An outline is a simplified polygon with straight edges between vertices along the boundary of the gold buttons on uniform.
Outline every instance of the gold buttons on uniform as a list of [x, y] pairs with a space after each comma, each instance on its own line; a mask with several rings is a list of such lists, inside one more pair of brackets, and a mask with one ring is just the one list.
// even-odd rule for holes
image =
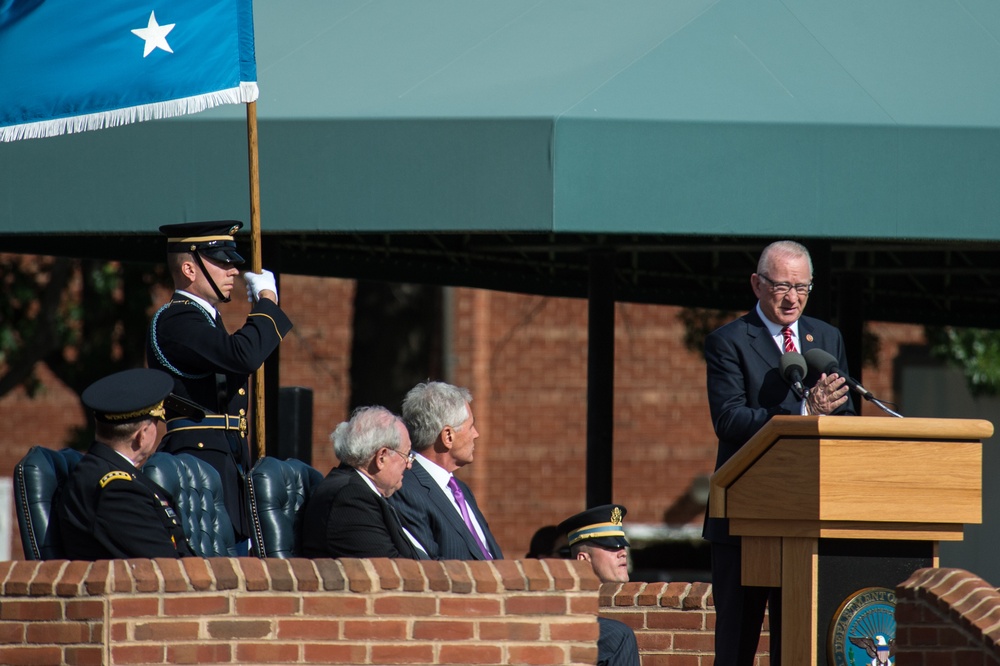
[[246, 395], [246, 391], [244, 388], [240, 388], [238, 392], [240, 396]]
[[241, 416], [245, 416], [246, 412], [244, 409], [240, 409], [239, 411], [239, 415]]
[[197, 444], [198, 448], [204, 448], [204, 444], [201, 442], [200, 442]]

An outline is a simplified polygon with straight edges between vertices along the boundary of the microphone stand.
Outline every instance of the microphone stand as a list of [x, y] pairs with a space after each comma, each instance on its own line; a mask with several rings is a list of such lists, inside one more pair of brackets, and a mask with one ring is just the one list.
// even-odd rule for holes
[[869, 395], [864, 396], [867, 400], [875, 404], [886, 413], [892, 416], [900, 418], [904, 418], [902, 415], [894, 411], [888, 407], [881, 401], [873, 396]]
[[873, 402], [884, 412], [890, 416], [894, 416], [898, 418], [903, 418], [903, 415], [890, 409], [880, 400], [871, 394], [871, 391], [866, 391], [862, 393], [858, 391], [868, 402]]

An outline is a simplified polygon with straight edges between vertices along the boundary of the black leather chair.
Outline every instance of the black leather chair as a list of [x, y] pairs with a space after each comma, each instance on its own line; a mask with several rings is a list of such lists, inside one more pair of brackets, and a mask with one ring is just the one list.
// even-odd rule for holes
[[25, 558], [29, 560], [40, 560], [59, 559], [64, 557], [57, 528], [51, 529], [52, 504], [55, 495], [84, 454], [72, 449], [53, 450], [34, 445], [16, 465], [14, 471], [14, 489], [16, 510]]
[[297, 459], [279, 460], [273, 457], [263, 457], [255, 464], [248, 478], [251, 517], [254, 529], [254, 553], [259, 557], [289, 558], [300, 556], [303, 507], [315, 487], [323, 480], [323, 476], [318, 470]]
[[192, 549], [201, 557], [220, 557], [236, 556], [235, 539], [231, 522], [224, 505], [221, 477], [213, 467], [189, 454], [173, 454], [157, 452], [141, 467], [144, 474], [166, 490], [174, 497], [177, 512]]

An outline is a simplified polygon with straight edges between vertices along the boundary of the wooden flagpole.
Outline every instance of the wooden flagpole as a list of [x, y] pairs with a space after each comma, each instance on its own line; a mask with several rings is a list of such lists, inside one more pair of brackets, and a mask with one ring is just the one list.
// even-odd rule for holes
[[[259, 167], [256, 101], [247, 103], [247, 122], [249, 165], [251, 253], [251, 271], [258, 273], [263, 270], [261, 249], [262, 241], [260, 223]], [[264, 458], [266, 447], [264, 398], [265, 396], [264, 367], [263, 365], [254, 372], [253, 397], [254, 435], [257, 443], [256, 460]]]

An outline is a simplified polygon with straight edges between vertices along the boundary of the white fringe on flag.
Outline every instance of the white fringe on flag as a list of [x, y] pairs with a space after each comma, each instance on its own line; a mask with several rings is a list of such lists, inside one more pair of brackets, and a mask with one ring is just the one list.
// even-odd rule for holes
[[241, 82], [239, 87], [190, 97], [96, 113], [0, 127], [0, 142], [10, 142], [22, 139], [41, 138], [108, 128], [149, 120], [168, 118], [195, 113], [226, 104], [250, 103], [257, 100], [259, 92], [256, 82]]

